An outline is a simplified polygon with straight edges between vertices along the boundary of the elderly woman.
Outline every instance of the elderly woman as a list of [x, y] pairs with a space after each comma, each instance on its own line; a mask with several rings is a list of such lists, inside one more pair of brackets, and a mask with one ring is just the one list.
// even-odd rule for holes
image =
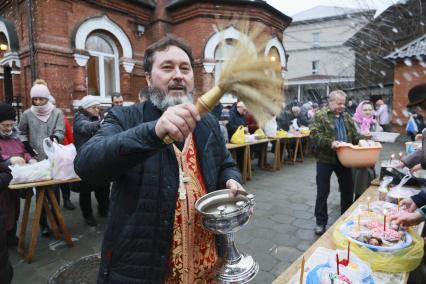
[[[16, 114], [14, 108], [8, 104], [0, 103], [0, 148], [1, 158], [7, 166], [17, 164], [24, 164], [28, 162], [35, 162], [31, 155], [27, 153], [22, 143], [18, 137], [18, 132], [15, 126]], [[19, 215], [19, 200], [18, 191], [14, 190], [14, 191], [8, 189], [6, 185], [0, 192], [0, 208], [2, 209], [4, 217], [4, 222], [7, 238], [7, 246], [13, 246], [17, 245], [18, 239], [16, 236], [17, 222]]]
[[[43, 148], [43, 140], [48, 137], [52, 140], [56, 140], [59, 144], [63, 142], [65, 131], [64, 117], [62, 111], [54, 106], [50, 101], [51, 95], [47, 86], [43, 83], [39, 83], [36, 81], [30, 92], [32, 106], [23, 113], [18, 127], [20, 138], [24, 145], [27, 152], [36, 157], [40, 161], [47, 158], [47, 156]], [[48, 226], [44, 210], [43, 209], [40, 221], [41, 229], [41, 233], [43, 237], [49, 237], [51, 232]]]
[[[359, 134], [365, 137], [371, 137], [371, 132], [376, 132], [383, 131], [382, 128], [374, 117], [374, 110], [372, 102], [368, 101], [363, 101], [359, 103], [359, 104], [353, 117], [355, 126]], [[353, 168], [353, 174], [354, 188], [355, 198], [357, 198], [367, 189], [371, 182], [376, 176], [375, 172], [374, 167], [369, 168]]]
[[[82, 145], [88, 141], [97, 131], [100, 127], [101, 122], [100, 105], [99, 97], [90, 95], [89, 95], [82, 98], [78, 110], [74, 115], [74, 125], [73, 125], [74, 141], [78, 153]], [[102, 186], [92, 186], [83, 180], [78, 184], [76, 185], [80, 194], [79, 201], [84, 220], [87, 225], [93, 227], [97, 225], [97, 222], [93, 215], [91, 196], [93, 190], [98, 203], [98, 215], [102, 217], [106, 217], [108, 213], [109, 203], [109, 183]]]

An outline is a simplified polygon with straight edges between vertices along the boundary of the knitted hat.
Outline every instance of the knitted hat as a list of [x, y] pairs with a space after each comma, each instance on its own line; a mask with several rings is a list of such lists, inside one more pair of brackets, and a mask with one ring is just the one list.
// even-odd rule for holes
[[81, 101], [80, 102], [80, 106], [85, 109], [86, 109], [95, 105], [100, 105], [100, 101], [98, 96], [88, 95], [84, 97], [83, 97]]
[[34, 97], [50, 99], [50, 92], [47, 86], [45, 85], [39, 84], [35, 84], [31, 89], [30, 94], [31, 98], [36, 98]]
[[0, 103], [0, 122], [2, 122], [6, 120], [16, 120], [16, 113], [14, 109], [11, 105], [4, 103]]

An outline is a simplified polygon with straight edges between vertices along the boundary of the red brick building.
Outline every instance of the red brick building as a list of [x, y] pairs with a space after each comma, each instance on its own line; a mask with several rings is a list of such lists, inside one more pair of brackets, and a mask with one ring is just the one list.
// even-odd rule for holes
[[403, 112], [405, 110], [408, 103], [408, 91], [415, 86], [422, 83], [426, 83], [426, 35], [423, 35], [385, 57], [387, 59], [392, 61], [395, 63], [394, 72], [393, 97], [394, 113], [392, 122], [398, 131], [405, 132], [405, 128], [408, 118]]
[[[234, 23], [243, 16], [249, 19], [250, 26], [263, 29], [269, 41], [264, 51], [264, 55], [279, 63], [283, 74], [286, 67], [286, 56], [282, 41], [283, 30], [290, 24], [291, 19], [262, 0], [156, 0], [10, 0], [0, 2], [0, 100], [10, 102], [20, 96], [25, 110], [30, 104], [29, 93], [33, 80], [37, 78], [45, 79], [59, 106], [69, 114], [83, 96], [90, 94], [99, 95], [104, 104], [110, 103], [111, 92], [121, 92], [128, 103], [136, 101], [139, 90], [146, 85], [143, 67], [143, 55], [147, 46], [167, 33], [173, 33], [186, 39], [192, 46], [195, 59], [195, 75], [197, 95], [213, 87], [215, 79], [220, 71], [220, 39], [224, 38], [231, 46], [234, 40], [245, 40], [249, 49], [253, 45], [245, 34], [241, 32]], [[223, 32], [218, 32], [214, 26], [223, 27]]]

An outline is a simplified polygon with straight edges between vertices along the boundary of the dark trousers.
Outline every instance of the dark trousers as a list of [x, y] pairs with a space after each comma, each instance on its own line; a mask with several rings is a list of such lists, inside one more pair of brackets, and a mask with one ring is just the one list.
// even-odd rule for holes
[[353, 189], [352, 170], [349, 168], [343, 167], [340, 163], [336, 165], [324, 163], [317, 162], [317, 174], [316, 178], [317, 188], [317, 192], [315, 208], [315, 213], [316, 221], [317, 225], [326, 225], [328, 220], [327, 198], [328, 198], [330, 191], [330, 181], [333, 171], [337, 176], [339, 185], [341, 198], [340, 197], [341, 215], [352, 205], [353, 201]]
[[70, 184], [68, 183], [63, 183], [65, 184], [55, 185], [52, 187], [56, 190], [54, 191], [59, 191], [59, 188], [62, 194], [62, 200], [70, 200]]
[[91, 199], [91, 191], [93, 190], [95, 194], [96, 199], [98, 203], [98, 212], [105, 214], [108, 212], [109, 202], [109, 195], [110, 193], [109, 184], [102, 187], [97, 187], [95, 188], [87, 183], [81, 182], [79, 190], [80, 190], [80, 195], [79, 202], [84, 218], [88, 218], [93, 216], [92, 204]]

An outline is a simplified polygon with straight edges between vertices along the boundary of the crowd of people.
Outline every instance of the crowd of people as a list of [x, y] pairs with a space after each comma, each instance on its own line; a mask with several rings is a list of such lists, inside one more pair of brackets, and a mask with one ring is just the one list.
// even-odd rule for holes
[[[194, 64], [191, 48], [181, 39], [168, 35], [146, 49], [144, 63], [147, 86], [138, 93], [139, 102], [123, 108], [123, 97], [118, 93], [111, 94], [111, 108], [102, 111], [99, 97], [90, 95], [83, 97], [74, 115], [72, 128], [68, 119], [58, 107], [46, 81], [36, 79], [30, 92], [32, 106], [24, 112], [17, 126], [15, 109], [7, 104], [0, 104], [0, 283], [10, 283], [12, 270], [7, 261], [7, 247], [16, 246], [18, 241], [16, 233], [20, 202], [18, 193], [7, 188], [11, 178], [9, 165], [33, 163], [47, 158], [42, 145], [45, 138], [64, 144], [74, 143], [76, 147], [75, 170], [82, 181], [76, 184], [64, 184], [56, 192], [58, 201], [62, 193], [63, 206], [70, 210], [76, 209], [70, 198], [70, 189], [79, 193], [79, 203], [84, 221], [88, 226], [97, 226], [97, 221], [92, 210], [91, 192], [96, 196], [98, 217], [108, 217], [101, 253], [102, 259], [98, 277], [99, 283], [152, 283], [198, 283], [212, 278], [212, 269], [219, 265], [226, 245], [224, 240], [203, 229], [200, 217], [194, 208], [196, 200], [207, 193], [226, 188], [234, 195], [245, 189], [240, 184], [241, 176], [225, 144], [240, 126], [244, 126], [249, 134], [260, 128], [242, 101], [229, 107], [217, 106], [211, 113], [201, 116], [193, 104], [194, 78], [193, 70]], [[336, 147], [342, 142], [357, 144], [361, 138], [371, 139], [371, 132], [387, 130], [389, 123], [389, 111], [386, 104], [380, 100], [373, 102], [366, 100], [357, 104], [341, 90], [335, 90], [328, 95], [327, 102], [321, 109], [317, 103], [300, 103], [296, 101], [287, 104], [276, 118], [276, 128], [294, 132], [304, 126], [310, 129], [317, 160], [316, 169], [317, 193], [315, 207], [316, 226], [315, 233], [320, 235], [325, 232], [328, 219], [327, 199], [330, 192], [330, 179], [333, 172], [337, 175], [340, 190], [342, 214], [366, 189], [375, 175], [374, 168], [352, 169], [342, 166], [336, 156]], [[426, 190], [419, 195], [404, 201], [410, 212], [396, 217], [394, 221], [408, 226], [426, 218]], [[426, 90], [424, 86], [409, 93], [410, 105], [416, 107], [420, 116], [426, 108]], [[401, 162], [414, 170], [426, 167], [426, 150], [407, 157]], [[40, 222], [42, 236], [47, 237], [52, 234], [43, 211]], [[175, 142], [170, 145], [164, 141], [168, 134]]]

